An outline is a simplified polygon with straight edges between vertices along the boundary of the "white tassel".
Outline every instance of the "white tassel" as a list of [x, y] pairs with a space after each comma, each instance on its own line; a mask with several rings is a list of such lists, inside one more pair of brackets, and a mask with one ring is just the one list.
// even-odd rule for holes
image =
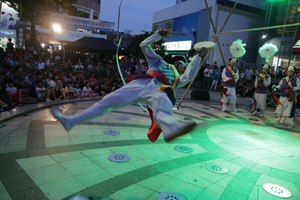
[[266, 63], [269, 63], [270, 62], [270, 58], [273, 57], [278, 50], [278, 48], [274, 45], [271, 43], [266, 43], [261, 47], [259, 48], [259, 52], [260, 56], [266, 59]]
[[246, 44], [241, 42], [243, 41], [241, 39], [237, 39], [239, 40], [234, 41], [230, 47], [230, 52], [232, 55], [232, 56], [236, 58], [241, 57], [246, 53], [246, 51], [244, 47]]

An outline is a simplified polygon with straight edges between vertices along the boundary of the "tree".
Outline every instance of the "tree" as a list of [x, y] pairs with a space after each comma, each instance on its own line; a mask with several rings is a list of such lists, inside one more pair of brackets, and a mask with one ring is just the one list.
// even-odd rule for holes
[[[134, 35], [131, 42], [128, 47], [126, 51], [127, 51], [129, 55], [131, 55], [135, 57], [140, 57], [140, 58], [144, 57], [139, 45], [140, 45], [141, 42], [152, 34], [147, 32], [144, 34]], [[165, 53], [166, 51], [163, 45], [162, 45], [164, 41], [162, 40], [159, 41], [154, 43], [153, 42], [152, 46], [156, 53], [162, 57], [163, 58], [165, 57]]]
[[69, 8], [73, 6], [71, 5], [77, 2], [77, 0], [3, 0], [2, 2], [7, 4], [10, 7], [19, 12], [20, 19], [23, 21], [27, 21], [31, 22], [30, 41], [32, 44], [37, 45], [37, 40], [36, 31], [35, 29], [36, 25], [40, 25], [45, 19], [45, 14], [48, 12], [58, 12], [65, 11]]

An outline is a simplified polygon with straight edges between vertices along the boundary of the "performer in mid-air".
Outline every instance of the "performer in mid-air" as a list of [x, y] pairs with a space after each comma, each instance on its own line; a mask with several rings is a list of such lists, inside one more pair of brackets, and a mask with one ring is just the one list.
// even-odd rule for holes
[[66, 116], [58, 111], [53, 111], [53, 116], [60, 121], [67, 131], [71, 130], [75, 126], [81, 124], [94, 118], [102, 116], [111, 111], [130, 105], [138, 103], [145, 103], [148, 107], [153, 120], [148, 133], [148, 138], [154, 142], [162, 131], [165, 141], [170, 141], [193, 130], [197, 125], [195, 121], [183, 124], [179, 124], [177, 120], [172, 115], [173, 106], [175, 103], [174, 89], [184, 86], [192, 80], [197, 73], [203, 56], [208, 52], [205, 47], [201, 48], [197, 54], [192, 59], [185, 72], [181, 75], [179, 74], [174, 66], [167, 63], [158, 55], [153, 51], [151, 44], [170, 34], [167, 29], [160, 29], [143, 41], [140, 46], [148, 63], [149, 69], [145, 75], [140, 75], [133, 77], [133, 81], [113, 92], [108, 94], [101, 100], [77, 115], [71, 116]]
[[290, 67], [286, 68], [287, 77], [285, 77], [280, 81], [278, 86], [276, 87], [281, 94], [281, 96], [279, 100], [280, 104], [277, 107], [275, 112], [278, 116], [277, 121], [280, 125], [284, 125], [285, 122], [287, 118], [294, 118], [295, 114], [296, 105], [297, 99], [297, 94], [296, 90], [300, 90], [300, 81], [297, 77], [293, 76], [297, 73], [297, 68], [293, 66], [288, 66]]
[[254, 87], [256, 88], [254, 97], [256, 104], [256, 108], [252, 113], [252, 115], [254, 115], [258, 114], [260, 116], [258, 117], [263, 117], [264, 112], [266, 108], [266, 103], [268, 92], [269, 94], [268, 87], [271, 83], [271, 79], [270, 75], [267, 74], [267, 72], [270, 67], [268, 64], [263, 64], [262, 67], [262, 73], [261, 73], [257, 75], [255, 80]]

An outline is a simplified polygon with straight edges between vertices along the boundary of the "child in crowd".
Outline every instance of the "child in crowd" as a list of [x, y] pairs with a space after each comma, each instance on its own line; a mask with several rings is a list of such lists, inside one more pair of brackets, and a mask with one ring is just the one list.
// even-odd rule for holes
[[75, 95], [74, 96], [75, 93], [71, 87], [72, 87], [72, 81], [67, 81], [66, 85], [67, 85], [65, 88], [66, 97], [69, 99], [73, 99]]
[[7, 96], [12, 100], [14, 101], [21, 102], [25, 102], [22, 99], [23, 95], [25, 97], [27, 101], [32, 101], [32, 99], [28, 98], [28, 96], [26, 90], [27, 89], [19, 89], [15, 87], [14, 86], [14, 81], [10, 80], [8, 83], [8, 85], [6, 89]]
[[73, 96], [75, 97], [82, 98], [82, 91], [80, 87], [80, 85], [77, 81], [75, 84], [75, 87], [72, 87], [71, 85], [70, 89], [73, 90], [75, 95]]
[[51, 95], [52, 99], [55, 99], [55, 94], [52, 86], [50, 86], [47, 88], [44, 87], [44, 82], [42, 80], [38, 80], [36, 90], [37, 97], [39, 101], [45, 102], [45, 101], [47, 102], [52, 101], [50, 98]]
[[91, 88], [90, 85], [91, 85], [90, 81], [87, 81], [85, 86], [83, 87], [82, 92], [83, 97], [94, 97], [96, 96], [96, 92], [95, 94], [94, 92]]

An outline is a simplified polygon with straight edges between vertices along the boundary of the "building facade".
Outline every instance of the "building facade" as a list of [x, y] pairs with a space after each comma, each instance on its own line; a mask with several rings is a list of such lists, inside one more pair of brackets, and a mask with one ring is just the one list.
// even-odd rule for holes
[[[186, 36], [178, 35], [172, 35], [165, 39], [168, 51], [183, 53], [195, 43], [206, 40], [211, 37], [210, 41], [214, 41], [214, 31], [208, 12], [206, 5], [204, 0], [177, 0], [174, 6], [158, 11], [154, 13], [153, 22], [153, 29], [166, 28], [174, 32], [186, 33]], [[228, 66], [228, 60], [231, 56], [229, 49], [233, 41], [240, 39], [245, 43], [246, 54], [240, 58], [238, 66], [246, 67], [250, 65], [256, 65], [258, 50], [260, 42], [261, 31], [250, 31], [248, 32], [240, 32], [221, 34], [219, 37], [220, 48], [217, 46], [210, 54], [206, 62], [211, 64], [215, 61], [217, 61], [219, 66], [222, 65]], [[267, 6], [267, 2], [263, 1], [247, 0], [237, 0], [237, 5], [224, 27], [223, 32], [230, 31], [256, 28], [264, 26]], [[207, 5], [209, 9], [210, 15], [217, 32], [218, 33], [225, 22], [230, 13], [235, 1], [219, 0], [207, 0]], [[183, 46], [178, 45], [179, 42], [191, 46], [183, 48]], [[224, 53], [222, 58], [221, 50]]]

